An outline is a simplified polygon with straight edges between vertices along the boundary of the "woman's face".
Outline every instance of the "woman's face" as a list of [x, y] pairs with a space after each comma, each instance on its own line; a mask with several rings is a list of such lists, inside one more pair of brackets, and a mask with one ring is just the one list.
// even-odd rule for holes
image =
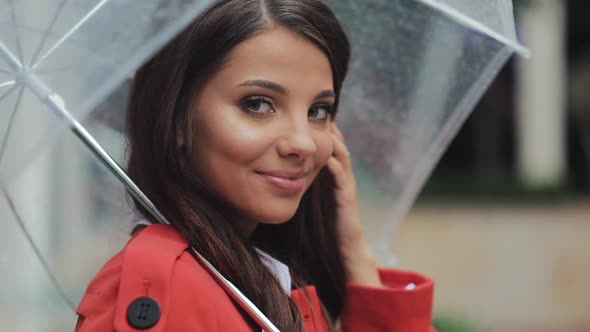
[[257, 223], [283, 223], [294, 215], [304, 193], [310, 186], [332, 153], [331, 114], [334, 101], [333, 80], [329, 60], [321, 50], [305, 38], [283, 27], [273, 27], [237, 45], [231, 52], [226, 62], [207, 82], [195, 98], [192, 111], [192, 161], [198, 177], [206, 186], [238, 211], [236, 226], [247, 232], [251, 232]]

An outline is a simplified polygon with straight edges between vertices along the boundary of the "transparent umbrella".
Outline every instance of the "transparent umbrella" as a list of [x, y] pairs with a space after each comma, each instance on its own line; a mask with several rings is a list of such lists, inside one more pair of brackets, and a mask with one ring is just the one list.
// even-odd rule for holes
[[[71, 329], [74, 319], [73, 304], [78, 302], [90, 278], [127, 239], [132, 216], [124, 203], [126, 191], [138, 197], [157, 215], [157, 210], [126, 177], [117, 163], [123, 165], [125, 136], [121, 129], [125, 111], [127, 80], [134, 70], [212, 1], [168, 0], [76, 0], [0, 0], [0, 182], [5, 200], [0, 203], [0, 265], [5, 272], [0, 278], [0, 329], [20, 331], [60, 331]], [[511, 2], [507, 0], [328, 0], [344, 23], [352, 39], [353, 53], [350, 72], [344, 87], [338, 119], [353, 157], [367, 234], [380, 260], [385, 263], [392, 256], [388, 245], [396, 227], [405, 215], [434, 165], [483, 92], [505, 62], [515, 51], [527, 56], [527, 50], [517, 43]], [[266, 330], [273, 330], [272, 324], [259, 314], [258, 319]], [[232, 294], [240, 301], [239, 292], [218, 276]], [[66, 135], [68, 127], [76, 135]]]

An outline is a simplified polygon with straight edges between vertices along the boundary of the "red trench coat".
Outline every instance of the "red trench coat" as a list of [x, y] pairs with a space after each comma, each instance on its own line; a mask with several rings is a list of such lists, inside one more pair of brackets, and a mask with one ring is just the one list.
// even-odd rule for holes
[[[156, 224], [147, 227], [136, 234], [121, 251], [108, 261], [91, 282], [77, 309], [79, 317], [75, 332], [139, 331], [127, 317], [132, 307], [138, 305], [136, 300], [148, 297], [158, 303], [157, 316], [146, 317], [155, 321], [152, 326], [144, 330], [149, 332], [248, 331], [260, 331], [259, 327], [249, 325], [243, 313], [209, 274], [189, 253], [187, 242], [170, 226]], [[381, 269], [380, 274], [384, 287], [380, 288], [349, 284], [341, 320], [342, 331], [383, 332], [389, 331], [412, 332], [435, 332], [431, 325], [433, 281], [415, 273], [389, 269]], [[319, 300], [314, 286], [308, 286], [303, 289], [295, 289], [291, 294], [303, 317], [306, 332], [328, 332], [326, 322], [319, 305]], [[417, 286], [410, 291], [403, 288], [411, 282]], [[304, 297], [306, 290], [311, 302]]]

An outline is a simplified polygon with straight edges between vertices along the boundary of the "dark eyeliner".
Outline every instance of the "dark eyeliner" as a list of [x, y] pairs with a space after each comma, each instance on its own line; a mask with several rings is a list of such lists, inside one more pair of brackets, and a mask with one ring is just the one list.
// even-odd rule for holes
[[326, 104], [322, 106], [325, 107], [328, 113], [328, 114], [333, 115], [335, 113], [335, 109], [334, 105], [329, 104]]
[[317, 104], [311, 107], [313, 108], [310, 109], [318, 108], [322, 108], [326, 110], [327, 115], [325, 119], [320, 119], [323, 121], [330, 120], [328, 119], [332, 118], [335, 113], [335, 109], [334, 105], [325, 103], [327, 104]]
[[[251, 116], [258, 117], [263, 117], [275, 112], [274, 104], [271, 98], [263, 96], [251, 96], [244, 98], [239, 102], [239, 106], [243, 112]], [[256, 112], [249, 109], [248, 104], [250, 102], [259, 102], [268, 104], [271, 110], [270, 112], [262, 113]]]

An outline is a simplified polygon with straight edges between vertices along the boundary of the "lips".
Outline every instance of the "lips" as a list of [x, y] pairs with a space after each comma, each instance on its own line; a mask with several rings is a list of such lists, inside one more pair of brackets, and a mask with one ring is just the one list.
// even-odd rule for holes
[[259, 172], [255, 172], [259, 175], [268, 183], [277, 189], [284, 192], [293, 194], [301, 192], [305, 186], [305, 180], [304, 178], [307, 173], [302, 171], [261, 171]]

